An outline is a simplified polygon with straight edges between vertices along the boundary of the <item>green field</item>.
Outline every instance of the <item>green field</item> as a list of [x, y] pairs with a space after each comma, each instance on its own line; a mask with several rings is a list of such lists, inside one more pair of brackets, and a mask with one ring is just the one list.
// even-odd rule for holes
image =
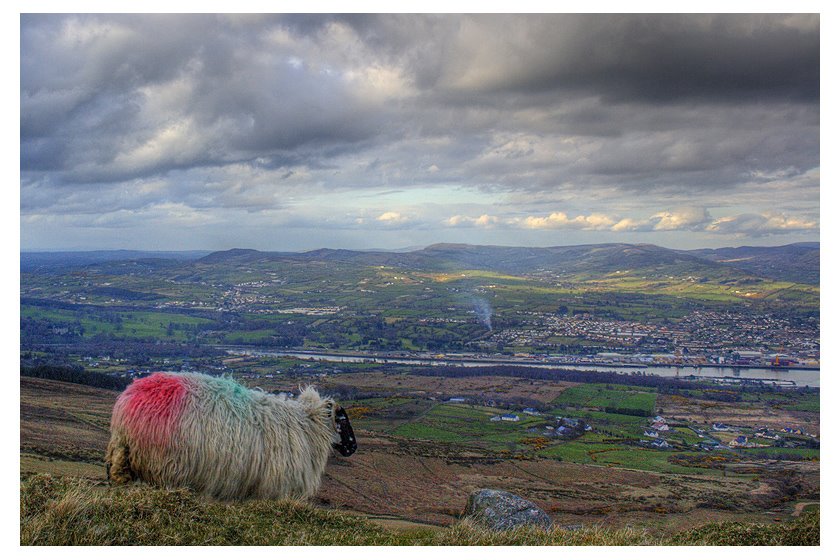
[[185, 314], [142, 311], [78, 310], [71, 310], [48, 308], [40, 306], [25, 305], [21, 307], [21, 321], [32, 319], [51, 322], [58, 328], [81, 329], [77, 331], [85, 338], [92, 338], [102, 334], [118, 338], [151, 338], [170, 341], [184, 341], [188, 339], [189, 331], [211, 323], [210, 320]]
[[631, 387], [616, 385], [607, 386], [600, 384], [584, 384], [566, 390], [551, 403], [561, 407], [573, 407], [607, 409], [620, 409], [637, 410], [646, 415], [653, 415], [657, 393], [650, 391], [644, 391]]
[[[675, 448], [664, 450], [652, 449], [637, 444], [641, 440], [649, 440], [643, 433], [651, 418], [603, 411], [603, 408], [622, 408], [645, 406], [652, 410], [656, 394], [620, 385], [587, 384], [571, 387], [551, 404], [562, 404], [537, 417], [518, 412], [519, 422], [490, 421], [491, 417], [510, 411], [503, 409], [457, 403], [443, 403], [420, 399], [398, 398], [366, 399], [352, 402], [353, 406], [367, 410], [366, 415], [353, 422], [362, 429], [371, 429], [403, 437], [447, 444], [453, 443], [486, 448], [489, 453], [534, 454], [538, 456], [576, 463], [601, 465], [680, 474], [722, 474], [719, 470], [676, 464], [669, 461], [671, 456], [704, 457], [709, 453], [693, 450], [692, 445], [705, 440], [687, 427], [673, 426], [671, 431], [662, 434]], [[573, 439], [543, 436], [544, 426], [556, 424], [555, 417], [578, 418], [590, 425], [592, 429]], [[744, 460], [752, 455], [766, 455], [770, 458], [819, 458], [819, 449], [802, 449], [763, 448], [738, 450]]]
[[[665, 451], [592, 441], [589, 434], [577, 440], [558, 444], [539, 452], [539, 455], [571, 462], [585, 464], [594, 464], [650, 471], [681, 474], [713, 474], [708, 469], [689, 467], [674, 464], [668, 461], [669, 457], [678, 453], [671, 451]], [[699, 456], [703, 453], [688, 453]], [[682, 451], [681, 455], [687, 454]]]
[[803, 459], [819, 459], [820, 455], [820, 449], [811, 449], [795, 448], [791, 449], [785, 448], [768, 447], [764, 448], [749, 448], [740, 450], [740, 452], [749, 455], [753, 455], [761, 457], [766, 457], [770, 459], [775, 459], [791, 457], [799, 457]]
[[[410, 399], [366, 399], [352, 404], [372, 410], [370, 417], [353, 420], [361, 429], [379, 429], [397, 436], [443, 443], [456, 443], [484, 447], [490, 452], [529, 453], [536, 451], [539, 456], [584, 464], [599, 464], [660, 472], [689, 473], [708, 472], [707, 469], [679, 466], [667, 461], [676, 451], [662, 451], [629, 446], [621, 442], [638, 440], [648, 422], [642, 417], [595, 411], [581, 411], [569, 409], [556, 409], [544, 416], [530, 416], [520, 413], [520, 422], [490, 421], [490, 417], [507, 412], [501, 409], [448, 403], [429, 403], [426, 410], [420, 410], [421, 401]], [[572, 441], [559, 438], [542, 438], [542, 432], [544, 425], [555, 425], [554, 415], [558, 413], [583, 419], [592, 426], [593, 430]], [[389, 423], [381, 420], [387, 416], [405, 417], [401, 410], [410, 407], [418, 414], [413, 418], [399, 420]], [[679, 438], [694, 441], [689, 430], [685, 433], [679, 432]], [[533, 442], [543, 440], [543, 449], [536, 449]], [[633, 390], [615, 390], [632, 397]], [[537, 432], [528, 432], [532, 428], [536, 428]]]

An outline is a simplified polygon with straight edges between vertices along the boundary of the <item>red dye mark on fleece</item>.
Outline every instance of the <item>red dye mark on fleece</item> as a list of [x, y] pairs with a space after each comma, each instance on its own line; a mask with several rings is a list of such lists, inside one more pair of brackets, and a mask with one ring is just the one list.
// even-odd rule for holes
[[169, 444], [184, 408], [186, 392], [185, 381], [182, 377], [163, 373], [155, 373], [148, 377], [135, 380], [119, 398], [123, 403], [123, 415], [129, 434], [139, 442], [148, 445], [165, 446]]

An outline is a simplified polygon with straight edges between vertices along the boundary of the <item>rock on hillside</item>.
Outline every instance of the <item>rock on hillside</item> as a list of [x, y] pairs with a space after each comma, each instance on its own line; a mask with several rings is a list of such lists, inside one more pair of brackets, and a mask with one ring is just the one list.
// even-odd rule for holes
[[511, 493], [505, 491], [489, 489], [480, 489], [473, 492], [469, 497], [465, 511], [464, 516], [477, 522], [493, 530], [498, 531], [513, 529], [525, 525], [534, 525], [547, 530], [551, 528], [551, 521], [548, 515], [533, 503]]

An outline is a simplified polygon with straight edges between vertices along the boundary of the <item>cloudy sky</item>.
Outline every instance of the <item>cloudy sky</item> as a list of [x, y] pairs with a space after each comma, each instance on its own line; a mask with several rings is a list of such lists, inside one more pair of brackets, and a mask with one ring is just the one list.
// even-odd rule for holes
[[434, 16], [26, 15], [21, 18], [20, 216], [22, 249], [134, 248], [159, 250], [249, 248], [295, 251], [325, 247], [397, 249], [441, 242], [540, 246], [609, 242], [643, 242], [678, 248], [780, 244], [819, 239], [820, 17], [809, 15], [642, 15]]

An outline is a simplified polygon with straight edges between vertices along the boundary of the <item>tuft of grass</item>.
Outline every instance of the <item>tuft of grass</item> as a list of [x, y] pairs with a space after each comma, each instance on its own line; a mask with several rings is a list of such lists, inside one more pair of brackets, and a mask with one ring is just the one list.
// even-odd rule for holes
[[593, 527], [575, 531], [556, 528], [549, 531], [526, 527], [504, 532], [493, 532], [465, 519], [447, 528], [392, 531], [358, 516], [320, 508], [303, 502], [263, 500], [228, 503], [209, 500], [183, 489], [168, 490], [139, 485], [111, 488], [80, 479], [39, 474], [22, 479], [20, 497], [21, 545], [365, 545], [369, 546], [430, 545], [526, 545], [530, 546], [627, 545], [819, 545], [819, 512], [806, 512], [795, 522], [778, 526], [747, 525], [736, 523], [710, 525], [668, 538], [655, 537], [643, 530]]
[[433, 534], [428, 542], [408, 543], [412, 544], [433, 545], [502, 546], [622, 546], [659, 545], [667, 544], [661, 539], [653, 536], [645, 531], [631, 528], [617, 529], [609, 529], [594, 527], [577, 530], [571, 530], [555, 527], [547, 531], [536, 527], [525, 527], [504, 531], [493, 531], [476, 524], [467, 518], [446, 529]]
[[80, 479], [35, 475], [23, 481], [21, 488], [21, 545], [349, 545], [370, 545], [393, 544], [395, 537], [367, 520], [333, 511], [321, 510], [300, 502], [259, 500], [237, 503], [226, 503], [207, 500], [185, 489], [168, 490], [139, 485], [116, 488], [95, 485]]
[[749, 524], [732, 522], [715, 523], [681, 533], [678, 541], [671, 544], [694, 545], [735, 546], [820, 546], [820, 522], [818, 510], [805, 511], [795, 522], [773, 525]]

